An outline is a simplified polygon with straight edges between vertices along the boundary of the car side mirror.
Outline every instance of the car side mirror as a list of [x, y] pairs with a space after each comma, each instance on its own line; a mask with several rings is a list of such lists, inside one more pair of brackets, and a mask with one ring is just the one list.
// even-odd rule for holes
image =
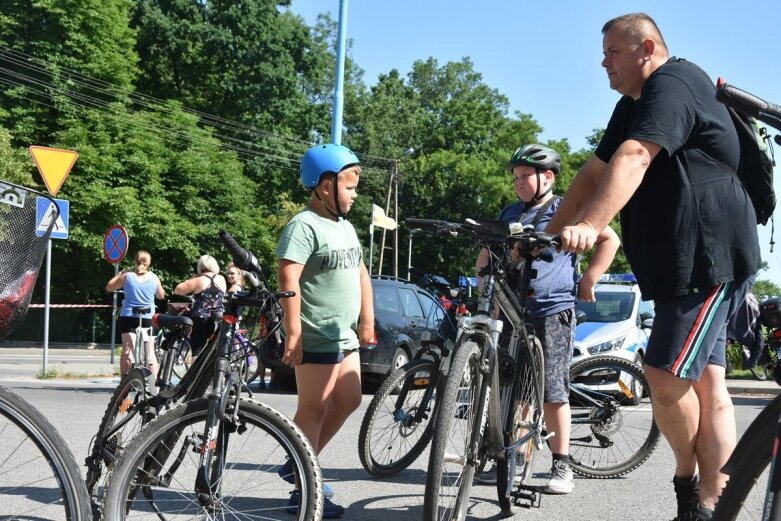
[[581, 324], [587, 320], [587, 314], [583, 311], [577, 311], [576, 314], [576, 325], [577, 325]]
[[643, 319], [642, 324], [643, 328], [650, 329], [652, 329], [654, 320], [653, 318], [648, 318], [644, 320]]

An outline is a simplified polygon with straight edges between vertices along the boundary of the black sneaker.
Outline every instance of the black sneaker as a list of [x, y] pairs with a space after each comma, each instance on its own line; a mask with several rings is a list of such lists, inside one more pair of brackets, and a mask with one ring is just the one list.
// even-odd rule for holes
[[673, 481], [677, 502], [677, 517], [672, 521], [696, 521], [699, 507], [699, 480], [697, 475], [690, 478], [680, 478], [675, 475]]

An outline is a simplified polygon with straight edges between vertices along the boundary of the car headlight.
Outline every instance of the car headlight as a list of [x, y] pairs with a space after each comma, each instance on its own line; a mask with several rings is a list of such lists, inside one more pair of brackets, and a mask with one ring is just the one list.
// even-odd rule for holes
[[604, 342], [588, 347], [588, 352], [592, 355], [596, 354], [610, 351], [620, 349], [623, 345], [626, 335]]

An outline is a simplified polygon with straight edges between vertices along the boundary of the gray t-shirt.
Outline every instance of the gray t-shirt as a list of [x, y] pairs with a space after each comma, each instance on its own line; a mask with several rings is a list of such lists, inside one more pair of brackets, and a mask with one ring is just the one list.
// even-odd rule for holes
[[300, 281], [302, 341], [304, 352], [329, 353], [358, 349], [359, 345], [356, 330], [361, 308], [360, 269], [362, 262], [362, 249], [351, 222], [340, 218], [338, 222], [323, 218], [308, 208], [292, 218], [283, 230], [276, 251], [277, 260], [285, 259], [304, 265]]

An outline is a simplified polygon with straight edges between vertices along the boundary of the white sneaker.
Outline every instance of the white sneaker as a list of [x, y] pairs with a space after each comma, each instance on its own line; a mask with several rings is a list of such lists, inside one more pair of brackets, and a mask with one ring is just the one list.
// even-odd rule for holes
[[560, 460], [554, 460], [551, 472], [552, 476], [545, 489], [544, 492], [548, 494], [568, 494], [572, 492], [574, 488], [574, 476], [572, 470], [567, 462]]
[[478, 483], [487, 484], [496, 484], [497, 482], [496, 463], [493, 463], [491, 467], [485, 470], [481, 474], [476, 475], [475, 479]]

